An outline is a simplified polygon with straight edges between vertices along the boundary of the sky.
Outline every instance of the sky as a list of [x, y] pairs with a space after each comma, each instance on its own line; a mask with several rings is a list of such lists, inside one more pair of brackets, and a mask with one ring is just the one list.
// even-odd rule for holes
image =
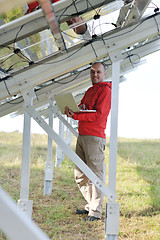
[[[160, 139], [160, 67], [159, 63], [160, 57], [160, 50], [155, 53], [145, 57], [146, 62], [137, 68], [133, 71], [125, 75], [126, 81], [120, 83], [119, 88], [119, 103], [118, 126], [118, 137], [132, 138], [149, 139]], [[10, 115], [0, 118], [0, 131], [10, 132], [15, 131], [23, 132], [23, 116], [13, 117], [11, 119]], [[46, 133], [38, 125], [34, 120], [32, 120], [31, 129], [31, 133]], [[106, 135], [110, 137], [110, 116], [107, 125]], [[57, 122], [55, 120], [53, 129], [57, 132], [58, 128]]]

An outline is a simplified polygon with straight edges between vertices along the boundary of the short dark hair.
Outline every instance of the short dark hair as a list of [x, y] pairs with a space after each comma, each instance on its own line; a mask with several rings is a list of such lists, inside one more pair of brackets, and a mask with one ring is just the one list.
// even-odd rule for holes
[[106, 66], [103, 62], [97, 61], [95, 62], [93, 62], [92, 65], [93, 67], [93, 65], [98, 63], [99, 64], [100, 63], [103, 67], [106, 72]]

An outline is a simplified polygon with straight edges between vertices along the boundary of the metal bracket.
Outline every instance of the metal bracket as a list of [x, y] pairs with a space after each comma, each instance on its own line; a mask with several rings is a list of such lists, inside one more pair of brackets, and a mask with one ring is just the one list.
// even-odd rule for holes
[[98, 178], [84, 162], [79, 158], [75, 152], [70, 149], [67, 145], [55, 132], [45, 121], [35, 109], [30, 105], [29, 104], [26, 108], [26, 110], [30, 116], [34, 117], [33, 118], [46, 132], [56, 143], [58, 145], [63, 149], [64, 153], [68, 155], [71, 159], [84, 173], [93, 183], [98, 189], [106, 195], [111, 202], [114, 202], [116, 198], [116, 195]]
[[61, 120], [66, 127], [77, 137], [78, 137], [78, 133], [68, 122], [62, 115], [58, 109], [57, 107], [53, 106], [54, 107], [50, 107], [50, 108], [53, 112], [59, 119], [60, 120]]
[[105, 218], [106, 222], [105, 220], [105, 233], [107, 233], [107, 235], [118, 235], [119, 233], [119, 211], [120, 207], [119, 203], [107, 203], [106, 205]]
[[52, 181], [53, 179], [53, 168], [54, 170], [53, 163], [52, 162], [48, 162], [48, 160], [45, 164], [45, 175], [44, 180], [47, 181]]
[[32, 217], [32, 210], [33, 204], [33, 200], [29, 200], [19, 199], [17, 204], [19, 208], [20, 209], [24, 212], [30, 217]]
[[117, 52], [110, 52], [109, 55], [112, 62], [113, 63], [114, 62], [121, 61], [123, 58], [123, 56], [121, 52], [119, 51], [115, 51]]

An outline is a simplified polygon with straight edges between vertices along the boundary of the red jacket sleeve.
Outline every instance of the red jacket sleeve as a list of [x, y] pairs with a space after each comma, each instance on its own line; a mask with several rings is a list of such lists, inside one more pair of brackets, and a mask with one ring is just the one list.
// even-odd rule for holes
[[[96, 100], [95, 108], [96, 112], [89, 112], [81, 113], [83, 112], [74, 113], [73, 119], [81, 121], [96, 121], [101, 119], [99, 118], [102, 118], [107, 115], [107, 117], [110, 111], [111, 101], [111, 90], [107, 87], [105, 87], [101, 93], [99, 95]], [[83, 99], [86, 97], [84, 96], [81, 102], [82, 103], [83, 103]]]

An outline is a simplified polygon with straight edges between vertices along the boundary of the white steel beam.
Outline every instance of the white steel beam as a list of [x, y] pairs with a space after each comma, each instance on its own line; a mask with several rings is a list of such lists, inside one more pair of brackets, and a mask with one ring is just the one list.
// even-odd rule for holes
[[[116, 54], [110, 56], [112, 61], [112, 85], [111, 106], [111, 119], [110, 146], [109, 167], [109, 179], [108, 183], [109, 189], [111, 189], [116, 195], [116, 184], [117, 164], [117, 140], [118, 120], [118, 108], [119, 88], [120, 64], [121, 59], [122, 61], [122, 57], [120, 53], [116, 53]], [[119, 235], [119, 204], [115, 202], [112, 202], [109, 200], [106, 207], [106, 214], [107, 212], [106, 219], [106, 230], [105, 228], [106, 236], [105, 240], [116, 240], [118, 235]]]
[[151, 1], [152, 0], [133, 0], [135, 1], [130, 1], [130, 3], [126, 4], [120, 9], [120, 13], [118, 19], [116, 23], [117, 25], [123, 27], [134, 22], [138, 22], [138, 21], [142, 16], [147, 8]]
[[[85, 89], [90, 86], [90, 82], [89, 69], [88, 70], [84, 70], [73, 82], [72, 79], [74, 79], [76, 74], [65, 78], [63, 80], [61, 83], [65, 83], [63, 84], [53, 83], [47, 86], [43, 87], [39, 90], [36, 93], [37, 98], [34, 99], [33, 104], [35, 108], [45, 105], [48, 103], [48, 96], [52, 97], [56, 93], [66, 92], [69, 91], [73, 92], [77, 91], [78, 88]], [[131, 47], [131, 59], [133, 63], [138, 61], [145, 56], [157, 51], [160, 49], [160, 39], [147, 43], [144, 44], [142, 41], [142, 45], [133, 49]], [[18, 115], [23, 113], [23, 99], [24, 98], [20, 97], [12, 101], [6, 100], [6, 103], [1, 104], [0, 107], [0, 117], [9, 114], [13, 112], [18, 111]], [[125, 74], [130, 71], [135, 70], [137, 66], [138, 67], [141, 62], [137, 64], [134, 64], [134, 69], [133, 67], [128, 56], [130, 53], [124, 52], [123, 53], [123, 60], [121, 64], [120, 70], [121, 74]], [[112, 71], [110, 65], [107, 69], [107, 79], [111, 78], [111, 75]], [[7, 85], [8, 83], [9, 79], [6, 83]], [[108, 64], [107, 62], [104, 63]]]
[[61, 122], [63, 122], [63, 123], [74, 135], [74, 136], [78, 137], [78, 133], [68, 122], [62, 115], [58, 109], [56, 108], [58, 107], [50, 107], [51, 111], [52, 110], [56, 117], [58, 117]]
[[[30, 153], [31, 129], [31, 118], [27, 111], [24, 111], [24, 119], [23, 138], [23, 146], [22, 157], [21, 176], [21, 183], [20, 196], [20, 200], [18, 200], [18, 207], [28, 214], [28, 216], [32, 217], [32, 200], [29, 200], [29, 184], [30, 166]], [[32, 101], [34, 93], [31, 91], [23, 94], [25, 104], [29, 104], [32, 105], [33, 103], [33, 101]]]
[[[65, 141], [69, 147], [71, 147], [72, 139], [72, 134], [68, 127], [67, 126], [66, 131]], [[68, 121], [67, 121], [70, 125], [72, 128], [72, 122], [73, 124], [72, 118], [67, 118]]]
[[[52, 139], [49, 135], [48, 137], [48, 141], [47, 156], [47, 160], [45, 164], [44, 182], [44, 195], [50, 195], [52, 192], [52, 188], [53, 174], [54, 166], [52, 160]], [[52, 129], [53, 127], [53, 113], [50, 108], [48, 108], [49, 114], [49, 124]], [[50, 107], [54, 106], [53, 105], [53, 100], [51, 100], [50, 103]]]
[[[49, 26], [45, 19], [43, 15], [42, 9], [40, 9], [36, 11], [25, 16], [8, 23], [4, 25], [0, 26], [0, 44], [3, 45], [7, 45], [13, 43], [16, 36], [16, 41], [18, 41], [30, 36], [31, 35], [41, 31], [49, 28]], [[58, 22], [60, 23], [64, 22], [69, 19], [74, 15], [78, 15], [76, 9], [78, 9], [79, 15], [83, 13], [87, 13], [87, 12], [102, 6], [105, 4], [114, 3], [118, 2], [117, 3], [118, 8], [121, 6], [118, 4], [124, 2], [121, 0], [105, 0], [107, 1], [102, 0], [96, 1], [98, 0], [90, 0], [90, 4], [87, 5], [86, 0], [78, 0], [73, 2], [72, 0], [61, 0], [61, 1], [54, 3], [53, 4], [55, 13], [58, 18]], [[113, 8], [110, 12], [115, 10], [115, 8]], [[17, 32], [19, 32], [18, 36]], [[12, 2], [14, 1], [9, 0]]]
[[[103, 35], [103, 42], [101, 38], [95, 42], [87, 45], [87, 52], [86, 49], [86, 45], [81, 44], [77, 46], [70, 49], [69, 52], [63, 55], [59, 53], [47, 58], [47, 61], [42, 61], [32, 66], [26, 68], [22, 70], [18, 71], [13, 74], [13, 79], [7, 80], [7, 86], [10, 93], [14, 95], [19, 93], [18, 88], [15, 84], [15, 81], [17, 81], [17, 85], [21, 84], [22, 88], [33, 87], [39, 84], [57, 77], [72, 71], [78, 68], [86, 65], [96, 60], [105, 58], [110, 53], [117, 51], [121, 51], [126, 48], [134, 45], [135, 43], [143, 41], [154, 36], [156, 37], [158, 33], [158, 26], [160, 29], [160, 13], [155, 16], [147, 19], [140, 24], [129, 27], [122, 30], [118, 29], [107, 34]], [[3, 82], [0, 82], [0, 98], [3, 99], [9, 96], [5, 86]], [[61, 62], [63, 62], [63, 72], [62, 67]], [[92, 47], [94, 47], [95, 52], [94, 52]], [[64, 60], [68, 59], [68, 61]]]
[[[55, 167], [57, 167], [61, 166], [61, 164], [64, 160], [64, 156], [63, 147], [62, 149], [60, 145], [57, 145], [56, 150], [56, 156], [55, 163]], [[59, 136], [62, 140], [63, 142], [64, 140], [64, 127], [63, 123], [59, 118]]]
[[26, 214], [19, 209], [18, 210], [17, 206], [8, 194], [0, 187], [0, 230], [7, 235], [7, 237], [11, 240], [49, 240], [49, 238]]
[[77, 156], [75, 152], [71, 150], [68, 146], [55, 132], [44, 120], [36, 110], [30, 105], [26, 105], [25, 108], [26, 110], [33, 118], [55, 142], [55, 143], [61, 147], [66, 155], [78, 166], [80, 170], [84, 172], [84, 173], [93, 183], [102, 193], [109, 198], [111, 202], [114, 201], [115, 201], [116, 197], [117, 196], [113, 195], [109, 188], [97, 177], [83, 161]]

